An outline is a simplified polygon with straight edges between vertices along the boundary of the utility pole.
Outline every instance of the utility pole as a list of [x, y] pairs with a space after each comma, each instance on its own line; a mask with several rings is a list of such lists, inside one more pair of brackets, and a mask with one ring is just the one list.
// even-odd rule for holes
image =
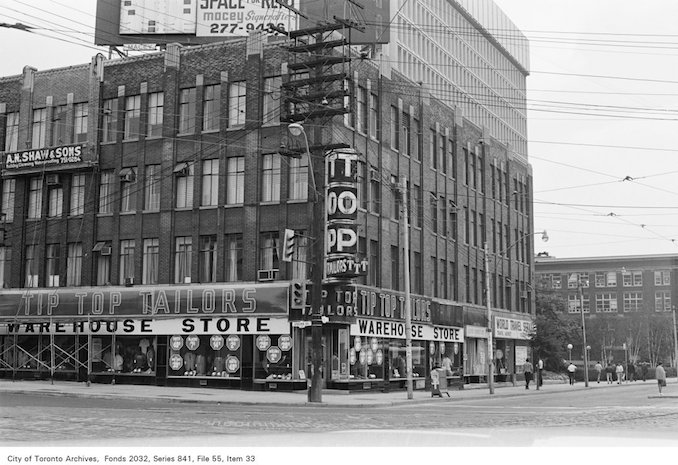
[[583, 336], [584, 367], [585, 381], [585, 387], [589, 387], [589, 381], [588, 366], [589, 368], [588, 356], [586, 332], [584, 308], [583, 283], [580, 276], [578, 276], [578, 283], [580, 302], [581, 320]]
[[491, 301], [490, 287], [489, 254], [487, 242], [484, 242], [484, 256], [485, 278], [486, 309], [487, 313], [488, 348], [487, 352], [488, 362], [488, 385], [490, 394], [494, 394], [494, 362], [493, 335]]
[[413, 369], [412, 358], [412, 339], [411, 335], [412, 327], [411, 317], [410, 276], [410, 263], [409, 232], [407, 179], [402, 175], [400, 186], [403, 212], [402, 217], [403, 222], [404, 264], [405, 307], [405, 322], [406, 344], [406, 376], [407, 400], [413, 399], [413, 380], [412, 373]]

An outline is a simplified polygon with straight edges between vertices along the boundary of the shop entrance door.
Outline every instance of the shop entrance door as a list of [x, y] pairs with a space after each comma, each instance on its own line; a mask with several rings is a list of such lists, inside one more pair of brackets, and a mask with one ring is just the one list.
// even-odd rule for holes
[[[321, 386], [324, 390], [326, 387], [328, 368], [326, 365], [329, 358], [329, 352], [326, 335], [323, 331], [321, 342], [322, 346], [322, 356], [320, 372], [321, 374]], [[312, 380], [313, 373], [312, 358], [313, 349], [311, 332], [310, 327], [306, 334], [305, 341], [305, 348], [306, 374], [308, 381]]]

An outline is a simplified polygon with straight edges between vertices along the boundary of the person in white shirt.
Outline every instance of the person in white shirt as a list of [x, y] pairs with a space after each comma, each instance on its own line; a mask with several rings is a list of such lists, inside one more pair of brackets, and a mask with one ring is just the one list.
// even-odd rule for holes
[[575, 383], [575, 379], [576, 365], [575, 365], [571, 362], [567, 368], [569, 379], [570, 385], [574, 385]]

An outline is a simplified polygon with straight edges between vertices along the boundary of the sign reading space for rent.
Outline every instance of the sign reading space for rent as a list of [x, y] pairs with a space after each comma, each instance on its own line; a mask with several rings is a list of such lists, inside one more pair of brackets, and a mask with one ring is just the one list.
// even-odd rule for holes
[[[296, 15], [289, 9], [282, 6], [274, 0], [200, 0], [197, 10], [196, 33], [197, 37], [218, 37], [245, 36], [251, 31], [268, 29], [270, 25], [286, 30], [294, 30], [298, 28], [298, 20]], [[297, 0], [284, 0], [284, 3], [297, 9]]]

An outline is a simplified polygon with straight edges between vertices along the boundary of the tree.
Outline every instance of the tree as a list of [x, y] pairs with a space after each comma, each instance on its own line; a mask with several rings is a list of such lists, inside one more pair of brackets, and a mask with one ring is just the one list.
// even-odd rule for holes
[[576, 344], [582, 341], [581, 329], [575, 321], [561, 317], [567, 308], [567, 302], [544, 283], [537, 283], [536, 294], [536, 309], [535, 330], [531, 336], [531, 340], [534, 356], [544, 360], [545, 368], [552, 371], [560, 371], [563, 367], [563, 360], [567, 358], [567, 351], [566, 347], [568, 343]]

